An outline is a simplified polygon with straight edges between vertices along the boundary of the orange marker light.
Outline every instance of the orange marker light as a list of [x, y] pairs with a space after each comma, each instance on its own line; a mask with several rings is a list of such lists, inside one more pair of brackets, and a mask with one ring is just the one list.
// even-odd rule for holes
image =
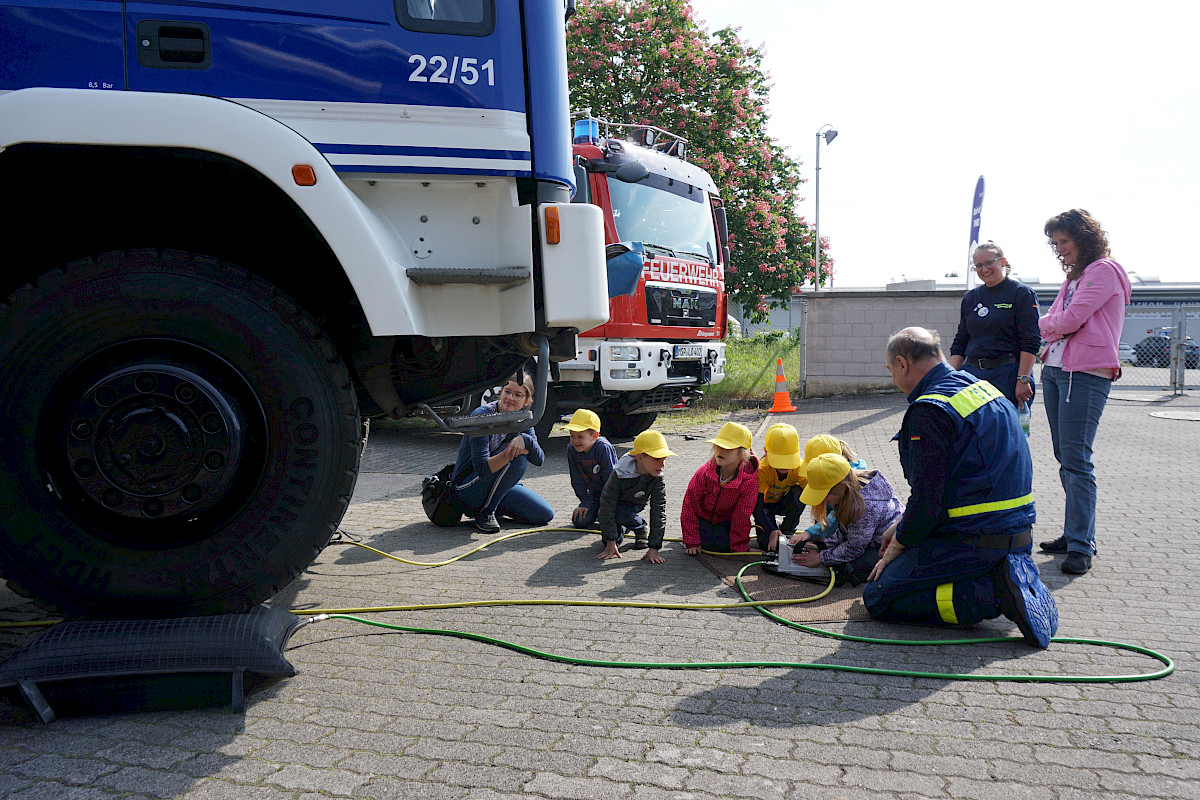
[[314, 169], [311, 165], [303, 164], [297, 164], [292, 167], [292, 175], [295, 183], [300, 186], [312, 186], [316, 184], [317, 180]]
[[546, 209], [545, 217], [546, 227], [546, 237], [548, 244], [558, 244], [561, 240], [561, 232], [559, 216], [559, 209], [556, 207], [550, 207]]

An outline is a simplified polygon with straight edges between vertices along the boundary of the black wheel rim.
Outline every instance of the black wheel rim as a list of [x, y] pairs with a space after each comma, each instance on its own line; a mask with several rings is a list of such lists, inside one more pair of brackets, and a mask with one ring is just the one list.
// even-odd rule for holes
[[265, 461], [266, 418], [257, 396], [240, 372], [213, 352], [189, 343], [164, 339], [141, 339], [110, 347], [74, 366], [56, 386], [41, 422], [38, 457], [49, 479], [50, 490], [86, 531], [111, 542], [140, 549], [166, 549], [186, 545], [212, 535], [238, 513], [258, 486]]

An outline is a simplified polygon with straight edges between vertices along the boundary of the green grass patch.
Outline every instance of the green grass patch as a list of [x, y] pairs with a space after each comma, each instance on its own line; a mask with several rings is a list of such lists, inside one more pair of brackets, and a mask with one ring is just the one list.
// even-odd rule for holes
[[784, 331], [765, 331], [746, 338], [726, 338], [726, 375], [723, 382], [706, 388], [705, 404], [720, 404], [725, 401], [763, 400], [769, 402], [774, 398], [777, 360], [782, 358], [785, 379], [790, 393], [797, 390], [803, 348], [799, 339]]

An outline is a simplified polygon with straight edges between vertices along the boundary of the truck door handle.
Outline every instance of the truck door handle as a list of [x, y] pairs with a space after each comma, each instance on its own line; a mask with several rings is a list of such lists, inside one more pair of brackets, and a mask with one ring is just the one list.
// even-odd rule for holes
[[148, 68], [205, 69], [210, 66], [212, 53], [211, 36], [208, 26], [202, 23], [161, 20], [143, 20], [138, 23], [136, 45], [139, 64]]

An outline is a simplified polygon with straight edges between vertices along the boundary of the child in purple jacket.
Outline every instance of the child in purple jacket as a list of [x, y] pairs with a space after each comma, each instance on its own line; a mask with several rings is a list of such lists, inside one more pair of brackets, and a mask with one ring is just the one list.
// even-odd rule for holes
[[[826, 531], [819, 550], [816, 544], [798, 547], [812, 538], [806, 531], [792, 537], [793, 562], [810, 567], [826, 566], [834, 569], [840, 583], [847, 582], [856, 586], [864, 582], [878, 560], [884, 532], [899, 521], [904, 511], [904, 505], [897, 497], [883, 473], [876, 470], [855, 470], [841, 454], [825, 453], [809, 462], [806, 469], [807, 485], [800, 497], [801, 502], [812, 507], [813, 518], [823, 525]], [[832, 507], [833, 513], [827, 517], [827, 507]]]

